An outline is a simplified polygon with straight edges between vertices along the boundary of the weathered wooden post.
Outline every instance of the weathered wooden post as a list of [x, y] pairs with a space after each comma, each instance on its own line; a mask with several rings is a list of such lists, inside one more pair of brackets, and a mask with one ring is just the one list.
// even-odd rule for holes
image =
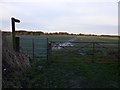
[[12, 17], [11, 19], [12, 25], [12, 37], [13, 49], [18, 50], [15, 48], [17, 48], [15, 35], [15, 22], [21, 23], [19, 22], [21, 21]]
[[15, 50], [18, 52], [19, 52], [20, 46], [19, 47], [20, 43], [19, 37], [17, 37], [15, 38], [16, 42], [16, 46]]

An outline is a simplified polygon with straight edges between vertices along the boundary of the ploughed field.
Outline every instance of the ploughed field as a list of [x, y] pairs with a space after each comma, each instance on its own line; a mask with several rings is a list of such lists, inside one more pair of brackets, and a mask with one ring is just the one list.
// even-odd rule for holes
[[[46, 88], [118, 88], [120, 79], [119, 77], [118, 56], [118, 44], [114, 44], [112, 43], [118, 42], [118, 38], [114, 37], [108, 37], [88, 36], [50, 36], [44, 35], [42, 36], [34, 36], [35, 39], [36, 38], [48, 38], [48, 42], [51, 43], [51, 46], [49, 54], [50, 55], [48, 61], [47, 59], [41, 60], [41, 58], [34, 60], [35, 64], [32, 70], [26, 74], [27, 76], [25, 77], [26, 83], [26, 87], [33, 88], [41, 88], [39, 87]], [[82, 43], [84, 42], [112, 42], [111, 44], [101, 43], [94, 43], [96, 44], [90, 43]], [[34, 37], [32, 36], [21, 36], [19, 37], [29, 38]], [[40, 51], [39, 49], [36, 53]], [[38, 57], [40, 56], [38, 53]], [[42, 51], [42, 52], [46, 52], [44, 51]]]

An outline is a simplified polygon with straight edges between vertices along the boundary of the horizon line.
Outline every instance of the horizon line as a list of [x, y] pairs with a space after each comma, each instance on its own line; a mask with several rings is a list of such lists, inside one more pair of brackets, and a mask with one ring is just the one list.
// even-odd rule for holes
[[[95, 34], [91, 33], [81, 33], [83, 32], [77, 33], [71, 33], [64, 31], [59, 31], [47, 32], [42, 31], [38, 30], [40, 31], [28, 30], [23, 30], [25, 29], [21, 30], [17, 30], [17, 31], [21, 31], [32, 32], [37, 32], [50, 33], [60, 33], [61, 32], [71, 34], [78, 34], [91, 35], [103, 35], [116, 36], [120, 36], [119, 34], [97, 34], [93, 33]], [[13, 32], [10, 30], [0, 30], [0, 31], [7, 32]]]

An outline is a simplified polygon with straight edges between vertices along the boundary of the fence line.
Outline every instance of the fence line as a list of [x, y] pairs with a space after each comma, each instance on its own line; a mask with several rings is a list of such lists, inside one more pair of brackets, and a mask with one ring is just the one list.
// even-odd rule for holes
[[[91, 50], [92, 55], [91, 53], [92, 58], [91, 62], [94, 63], [95, 61], [95, 54], [97, 49], [100, 48], [105, 48], [105, 49], [110, 51], [111, 49], [111, 52], [115, 50], [115, 53], [112, 54], [115, 54], [115, 57], [118, 58], [120, 53], [119, 52], [118, 48], [119, 49], [118, 47], [120, 43], [116, 42], [72, 42], [70, 41], [66, 42], [62, 42], [56, 41], [57, 42], [53, 41], [55, 42], [51, 41], [52, 47], [57, 47], [55, 48], [60, 47], [62, 50], [63, 48], [65, 52], [66, 49], [68, 52], [69, 53], [64, 54], [64, 56], [60, 58], [62, 59], [63, 57], [70, 54], [70, 53], [74, 55], [73, 56], [76, 54], [77, 55], [75, 51], [81, 50], [87, 48], [91, 48], [92, 52]], [[73, 44], [84, 45], [86, 46], [81, 46], [77, 47], [70, 45], [66, 46], [68, 45], [63, 46], [65, 45], [60, 45], [63, 43], [67, 43], [71, 44], [69, 43]], [[103, 49], [99, 50], [105, 52], [105, 50], [101, 50]], [[91, 47], [87, 47], [90, 45], [91, 45]], [[75, 50], [70, 50], [74, 48]], [[54, 53], [54, 50], [51, 52]], [[76, 47], [77, 49], [75, 49]], [[67, 48], [68, 47], [70, 48]], [[119, 63], [119, 60], [118, 61]]]
[[[110, 49], [108, 50], [112, 49], [110, 47], [114, 48], [114, 50], [119, 48], [118, 47], [118, 46], [120, 43], [116, 42], [75, 42], [71, 41], [65, 42], [54, 41], [53, 43], [53, 41], [49, 42], [48, 38], [20, 38], [20, 47], [22, 48], [22, 51], [27, 51], [28, 53], [29, 54], [30, 54], [34, 61], [36, 59], [43, 60], [41, 59], [52, 60], [52, 56], [53, 54], [51, 53], [55, 52], [51, 49], [54, 47], [60, 47], [64, 49], [64, 50], [68, 50], [69, 53], [73, 54], [74, 57], [75, 53], [77, 55], [75, 51], [78, 50], [76, 51], [81, 50], [82, 52], [82, 49], [87, 48], [91, 48], [91, 53], [93, 54], [89, 54], [93, 57], [92, 58], [91, 62], [93, 63], [95, 62], [95, 58], [96, 48], [101, 48]], [[74, 44], [83, 45], [78, 47], [71, 45], [69, 45], [70, 44]], [[68, 46], [66, 45], [60, 45], [63, 43], [69, 43]], [[74, 48], [74, 50], [72, 50], [65, 47], [69, 47]], [[69, 55], [67, 52], [66, 55]], [[22, 46], [21, 44], [22, 42], [23, 44]], [[113, 45], [117, 45], [116, 47]], [[119, 55], [120, 54], [116, 55], [119, 56]], [[63, 58], [65, 56], [64, 54]], [[29, 48], [28, 50], [26, 49]], [[31, 50], [31, 54], [30, 52]], [[47, 47], [44, 47], [45, 46]], [[90, 46], [92, 47], [89, 47]]]

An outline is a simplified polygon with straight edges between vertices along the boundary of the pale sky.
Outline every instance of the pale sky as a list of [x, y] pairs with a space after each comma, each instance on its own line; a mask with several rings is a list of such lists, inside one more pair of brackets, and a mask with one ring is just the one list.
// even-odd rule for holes
[[34, 31], [53, 32], [65, 32], [72, 33], [95, 34], [100, 34], [117, 35], [118, 33], [118, 1], [120, 0], [19, 0], [21, 1], [15, 0], [4, 0], [0, 1], [0, 29], [6, 31], [12, 31], [11, 28], [11, 17], [16, 17], [14, 18], [20, 19], [21, 22], [20, 23], [16, 23], [16, 30], [21, 30]]

